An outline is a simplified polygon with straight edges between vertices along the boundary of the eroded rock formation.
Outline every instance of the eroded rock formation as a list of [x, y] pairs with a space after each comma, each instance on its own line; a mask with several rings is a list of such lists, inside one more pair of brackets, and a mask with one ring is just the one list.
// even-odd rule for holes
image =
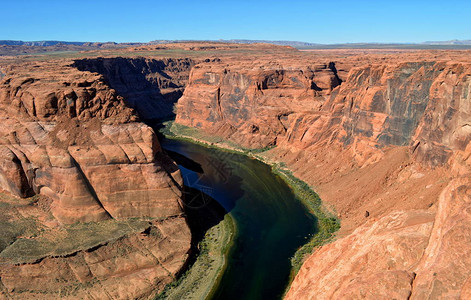
[[95, 72], [103, 75], [108, 84], [121, 95], [125, 97], [126, 104], [130, 107], [136, 109], [142, 119], [168, 118], [174, 116], [173, 111], [173, 107], [176, 102], [182, 95], [185, 85], [188, 81], [189, 72], [194, 63], [192, 59], [153, 59], [139, 58], [131, 59], [130, 58], [104, 58], [76, 60], [73, 65], [80, 70], [85, 71]]
[[317, 111], [324, 100], [323, 96], [341, 83], [334, 64], [319, 64], [305, 67], [301, 65], [296, 65], [286, 68], [276, 63], [266, 65], [267, 62], [251, 63], [244, 61], [227, 65], [224, 61], [203, 63], [198, 65], [192, 70], [189, 86], [177, 105], [178, 112], [176, 121], [181, 124], [202, 129], [224, 137], [251, 148], [260, 148], [276, 144], [276, 139], [286, 133], [288, 118], [295, 110], [302, 111]]
[[436, 52], [418, 52], [389, 55], [351, 55], [341, 59], [319, 51], [317, 59], [306, 55], [303, 61], [288, 59], [251, 61], [244, 59], [199, 64], [191, 71], [189, 84], [179, 102], [176, 122], [214, 135], [218, 135], [248, 148], [261, 148], [272, 145], [278, 146], [264, 154], [274, 161], [284, 161], [300, 177], [314, 186], [328, 206], [341, 218], [342, 228], [336, 241], [317, 250], [304, 264], [287, 295], [287, 299], [378, 298], [418, 299], [442, 297], [458, 298], [469, 293], [470, 272], [467, 239], [471, 232], [467, 219], [470, 140], [469, 134], [471, 65], [464, 52], [454, 52], [441, 56]]
[[[107, 296], [114, 298], [152, 297], [176, 276], [185, 263], [190, 245], [190, 232], [183, 215], [180, 198], [182, 182], [178, 167], [162, 152], [154, 130], [139, 121], [136, 112], [124, 103], [123, 97], [108, 85], [102, 75], [79, 71], [68, 62], [26, 63], [9, 69], [0, 84], [0, 188], [17, 197], [41, 197], [36, 206], [18, 206], [13, 200], [9, 205], [23, 217], [3, 215], [9, 225], [17, 219], [30, 218], [40, 220], [33, 228], [44, 228], [39, 232], [25, 231], [21, 237], [13, 228], [12, 239], [4, 243], [0, 253], [2, 267], [0, 271], [1, 285], [0, 294], [14, 298], [45, 298], [58, 297], [101, 298]], [[103, 228], [103, 237], [85, 245], [78, 243], [75, 248], [67, 248], [68, 240], [61, 240], [56, 233], [75, 229], [77, 221], [93, 228], [94, 224], [111, 224]], [[113, 224], [137, 218], [148, 220], [139, 226], [124, 226], [126, 230], [113, 230]], [[30, 253], [35, 246], [38, 242], [37, 253]], [[91, 229], [85, 229], [92, 235], [98, 234]], [[51, 248], [55, 251], [42, 251]]]
[[[297, 52], [292, 49], [263, 45], [243, 46], [242, 52], [234, 45], [172, 45], [192, 51], [216, 51], [209, 54], [193, 54], [192, 59], [100, 58], [47, 62], [24, 62], [3, 68], [0, 90], [0, 187], [18, 197], [38, 196], [33, 205], [19, 205], [10, 199], [7, 224], [20, 224], [25, 216], [36, 216], [40, 225], [5, 226], [8, 234], [0, 240], [2, 265], [8, 266], [0, 270], [0, 293], [13, 297], [42, 297], [42, 293], [72, 297], [149, 297], [171, 280], [183, 265], [190, 238], [179, 203], [181, 179], [177, 167], [160, 152], [158, 141], [150, 128], [139, 122], [133, 107], [146, 119], [161, 118], [170, 114], [173, 104], [185, 88], [182, 98], [178, 100], [176, 122], [231, 141], [247, 148], [275, 147], [263, 153], [267, 159], [285, 163], [299, 177], [314, 186], [328, 208], [341, 219], [342, 227], [335, 241], [316, 250], [305, 262], [287, 294], [287, 299], [356, 298], [467, 298], [471, 295], [469, 198], [470, 158], [470, 91], [471, 65], [467, 51], [440, 51], [352, 50]], [[55, 241], [75, 230], [76, 224], [109, 224], [115, 224], [98, 230], [108, 237], [65, 249], [49, 249], [12, 255], [31, 241]], [[142, 223], [123, 226], [130, 217], [149, 217]], [[134, 48], [128, 51], [158, 51], [159, 46]], [[29, 231], [29, 227], [44, 228], [47, 234]], [[122, 281], [132, 282], [135, 290], [123, 288]], [[45, 283], [53, 288], [43, 291]]]

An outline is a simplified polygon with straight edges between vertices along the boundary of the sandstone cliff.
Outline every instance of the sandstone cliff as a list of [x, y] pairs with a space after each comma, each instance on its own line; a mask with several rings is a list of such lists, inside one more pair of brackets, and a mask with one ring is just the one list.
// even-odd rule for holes
[[264, 156], [277, 161], [284, 161], [299, 176], [314, 186], [328, 207], [336, 211], [342, 222], [338, 240], [317, 250], [305, 263], [287, 295], [287, 299], [322, 298], [406, 298], [464, 297], [469, 294], [470, 271], [467, 238], [471, 233], [467, 218], [470, 141], [469, 126], [470, 115], [469, 102], [471, 66], [464, 53], [415, 52], [396, 55], [353, 55], [340, 59], [322, 52], [317, 59], [309, 55], [302, 61], [293, 59], [267, 60], [222, 60], [218, 63], [202, 63], [195, 66], [190, 75], [190, 80], [182, 98], [178, 101], [176, 122], [228, 139], [244, 147], [259, 148], [277, 145]]
[[[228, 46], [208, 59], [93, 58], [68, 61], [25, 62], [2, 69], [0, 87], [0, 188], [24, 200], [0, 193], [4, 232], [0, 239], [0, 296], [17, 298], [47, 297], [94, 298], [107, 296], [115, 298], [150, 297], [172, 279], [183, 265], [189, 248], [190, 235], [179, 204], [181, 179], [176, 167], [161, 151], [153, 130], [138, 121], [134, 108], [146, 119], [163, 118], [171, 114], [173, 104], [185, 89], [177, 105], [176, 122], [226, 139], [248, 148], [276, 147], [262, 153], [267, 159], [286, 163], [297, 176], [314, 186], [328, 208], [341, 218], [342, 228], [335, 241], [316, 250], [305, 262], [286, 297], [290, 299], [357, 298], [383, 299], [469, 298], [471, 294], [470, 224], [469, 219], [470, 192], [470, 91], [471, 65], [467, 51], [388, 51], [351, 50], [299, 52], [260, 45], [253, 49]], [[124, 286], [122, 282], [131, 282], [134, 289]], [[207, 45], [194, 51], [214, 49]], [[85, 238], [87, 232], [94, 232], [93, 238]]]
[[[118, 298], [151, 297], [173, 279], [184, 265], [190, 245], [190, 234], [180, 203], [182, 179], [176, 165], [162, 153], [156, 135], [150, 127], [138, 121], [137, 113], [125, 104], [124, 98], [108, 85], [103, 75], [77, 70], [70, 61], [26, 63], [8, 68], [0, 84], [0, 188], [17, 197], [40, 197], [31, 205], [19, 205], [22, 201], [8, 200], [6, 205], [11, 206], [14, 214], [3, 214], [3, 222], [12, 229], [3, 242], [0, 254], [1, 296], [16, 298], [33, 298], [69, 297], [100, 298], [106, 296]], [[90, 242], [74, 244], [74, 232], [83, 233], [76, 226], [85, 226], [84, 231], [98, 237]], [[32, 218], [38, 223], [24, 232], [16, 230], [15, 222], [21, 222]], [[129, 226], [137, 217], [144, 220], [139, 226]], [[60, 239], [66, 233], [71, 234], [70, 239]], [[102, 231], [93, 230], [97, 225]], [[122, 282], [133, 283], [128, 286]]]
[[181, 124], [202, 129], [232, 140], [247, 147], [256, 148], [262, 148], [269, 145], [275, 145], [278, 137], [286, 134], [288, 116], [295, 111], [307, 112], [312, 111], [317, 111], [323, 102], [324, 96], [341, 83], [334, 64], [320, 64], [304, 67], [298, 64], [285, 68], [277, 63], [257, 62], [241, 61], [229, 65], [222, 61], [203, 63], [195, 66], [191, 72], [189, 85], [184, 94], [177, 104], [178, 111], [176, 121]]
[[125, 98], [126, 104], [130, 107], [136, 109], [142, 119], [149, 119], [173, 117], [173, 107], [176, 102], [181, 96], [186, 85], [191, 67], [194, 65], [194, 61], [190, 59], [174, 59], [118, 58], [102, 58], [75, 60], [73, 66], [80, 70], [93, 72], [102, 74], [109, 85]]

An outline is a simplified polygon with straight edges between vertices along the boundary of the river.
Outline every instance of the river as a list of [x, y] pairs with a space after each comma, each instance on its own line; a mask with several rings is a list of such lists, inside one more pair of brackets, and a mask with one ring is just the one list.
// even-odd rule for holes
[[[186, 141], [163, 139], [161, 145], [178, 163], [183, 176], [185, 185], [200, 190], [214, 199], [232, 216], [237, 228], [234, 244], [228, 256], [228, 265], [213, 299], [236, 300], [255, 299], [281, 299], [289, 282], [291, 269], [290, 259], [298, 248], [308, 241], [308, 237], [316, 232], [316, 219], [295, 196], [287, 184], [277, 175], [271, 171], [271, 167], [259, 161], [243, 155], [207, 147]], [[192, 203], [190, 199], [186, 204], [197, 208], [206, 204], [200, 201]]]

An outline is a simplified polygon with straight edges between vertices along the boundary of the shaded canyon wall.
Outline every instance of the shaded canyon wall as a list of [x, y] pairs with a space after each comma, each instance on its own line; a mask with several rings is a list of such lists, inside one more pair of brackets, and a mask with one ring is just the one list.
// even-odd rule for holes
[[355, 297], [375, 299], [394, 296], [400, 299], [445, 297], [458, 298], [469, 293], [470, 269], [471, 265], [469, 241], [471, 230], [469, 223], [469, 178], [470, 134], [469, 130], [471, 65], [467, 62], [434, 60], [425, 53], [423, 59], [412, 59], [404, 56], [384, 62], [365, 59], [352, 64], [345, 61], [300, 62], [295, 60], [280, 62], [238, 60], [199, 64], [191, 71], [189, 84], [177, 105], [177, 123], [218, 135], [248, 148], [261, 148], [273, 145], [277, 147], [265, 153], [266, 157], [287, 163], [296, 175], [314, 186], [324, 201], [343, 221], [338, 240], [317, 250], [306, 261], [287, 295], [288, 299]]

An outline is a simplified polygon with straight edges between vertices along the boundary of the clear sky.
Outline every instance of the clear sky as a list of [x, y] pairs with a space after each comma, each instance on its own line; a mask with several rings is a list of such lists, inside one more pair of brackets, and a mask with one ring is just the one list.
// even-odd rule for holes
[[318, 43], [370, 42], [420, 42], [434, 40], [471, 39], [471, 0], [434, 0], [424, 1], [420, 0], [372, 1], [357, 0], [305, 1], [292, 0], [286, 1], [249, 1], [245, 0], [193, 1], [150, 1], [136, 0], [132, 1], [70, 0], [0, 0], [1, 14], [0, 40], [5, 39], [32, 41], [39, 40], [145, 42], [158, 39], [233, 39], [295, 40]]

